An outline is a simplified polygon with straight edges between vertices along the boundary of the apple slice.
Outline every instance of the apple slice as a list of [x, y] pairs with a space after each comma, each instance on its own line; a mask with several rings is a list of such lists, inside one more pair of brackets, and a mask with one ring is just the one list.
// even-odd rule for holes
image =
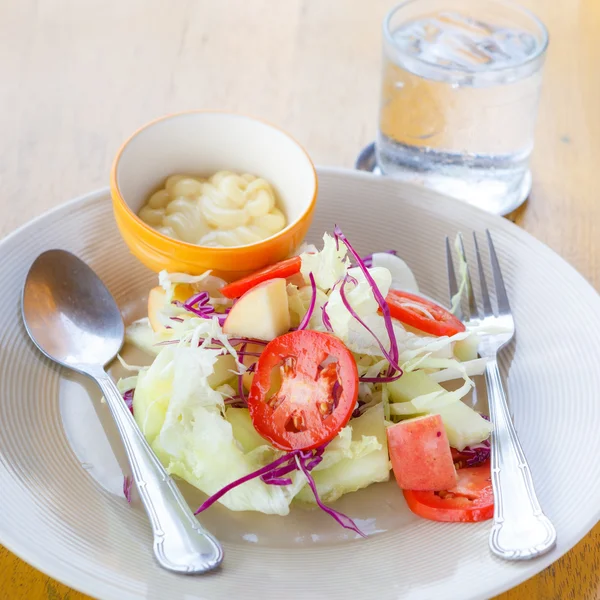
[[[148, 316], [151, 327], [155, 332], [162, 331], [165, 329], [160, 317], [160, 313], [164, 308], [166, 301], [166, 292], [162, 287], [158, 286], [150, 290], [148, 298]], [[193, 296], [194, 290], [190, 284], [176, 284], [172, 300], [177, 300], [184, 302]]]
[[432, 491], [448, 490], [457, 485], [457, 478], [449, 443], [441, 416], [437, 413], [403, 421], [387, 428], [387, 437], [392, 466], [397, 483], [403, 489], [411, 490]]
[[237, 300], [227, 317], [223, 326], [223, 331], [228, 335], [236, 337], [246, 337], [269, 341], [289, 331], [290, 327], [290, 320], [287, 291], [286, 287], [287, 283], [284, 278], [276, 278], [264, 282], [252, 288]]

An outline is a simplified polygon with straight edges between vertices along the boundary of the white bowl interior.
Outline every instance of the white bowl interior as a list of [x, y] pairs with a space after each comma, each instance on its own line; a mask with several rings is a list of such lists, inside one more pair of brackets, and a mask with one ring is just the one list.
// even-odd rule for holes
[[317, 183], [316, 175], [311, 160], [301, 146], [285, 133], [275, 127], [246, 116], [227, 113], [198, 112], [175, 115], [152, 123], [134, 135], [123, 149], [116, 171], [116, 180], [123, 199], [136, 214], [145, 203], [151, 193], [160, 187], [168, 176], [178, 173], [209, 176], [220, 170], [249, 173], [265, 178], [274, 188], [279, 197], [280, 207], [286, 215], [288, 226], [301, 217], [313, 199]]

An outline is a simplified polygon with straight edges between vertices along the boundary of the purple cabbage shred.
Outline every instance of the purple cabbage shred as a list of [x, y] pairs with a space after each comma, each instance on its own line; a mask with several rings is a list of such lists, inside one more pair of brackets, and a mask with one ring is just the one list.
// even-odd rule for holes
[[124, 477], [123, 484], [123, 492], [124, 496], [128, 503], [131, 503], [131, 493], [133, 481], [131, 477], [128, 475]]
[[327, 312], [326, 305], [327, 307], [327, 302], [321, 307], [322, 315], [322, 320], [323, 324], [328, 332], [333, 332], [333, 328], [331, 324], [329, 316]]
[[316, 484], [309, 470], [301, 451], [297, 459], [297, 463], [304, 474], [313, 493], [316, 501], [320, 509], [324, 511], [343, 527], [353, 531], [365, 539], [367, 537], [358, 527], [350, 517], [323, 504], [319, 496]]
[[403, 374], [401, 370], [392, 376], [385, 375], [387, 376], [365, 377], [359, 377], [359, 381], [362, 383], [389, 383], [398, 380]]
[[464, 448], [461, 452], [461, 458], [464, 459], [466, 467], [472, 467], [481, 464], [490, 458], [491, 452], [491, 446], [489, 440], [486, 440], [478, 444]]
[[[373, 254], [370, 254], [362, 258], [362, 262], [364, 263], [367, 268], [371, 268], [373, 265]], [[396, 250], [387, 250], [380, 253], [390, 254], [396, 256], [399, 254]]]
[[307, 311], [297, 329], [302, 330], [306, 329], [309, 323], [314, 311], [316, 302], [317, 293], [317, 289], [314, 277], [312, 271], [309, 275], [310, 282], [312, 290], [311, 302]]
[[382, 352], [383, 355], [391, 365], [387, 375], [391, 376], [394, 372], [402, 374], [402, 370], [398, 364], [398, 351], [396, 339], [393, 330], [393, 328], [389, 338], [394, 341], [390, 346], [390, 350], [388, 351], [382, 342], [358, 315], [351, 306], [346, 296], [345, 289], [347, 282], [346, 278], [344, 278], [340, 287], [340, 296], [345, 307], [358, 322], [368, 331], [378, 344]]
[[323, 454], [325, 450], [325, 445], [313, 450], [295, 450], [283, 455], [271, 463], [253, 472], [230, 483], [211, 496], [195, 511], [196, 515], [206, 510], [231, 490], [246, 482], [260, 477], [263, 482], [270, 485], [290, 485], [292, 481], [287, 475], [295, 470], [300, 470], [304, 474], [317, 502], [318, 506], [335, 520], [343, 527], [351, 530], [362, 536], [366, 537], [351, 518], [323, 504], [319, 497], [315, 481], [310, 473], [323, 459]]
[[191, 297], [185, 302], [177, 301], [173, 301], [173, 304], [190, 312], [199, 318], [210, 319], [215, 316], [219, 319], [219, 324], [222, 326], [230, 309], [226, 309], [224, 313], [217, 313], [212, 305], [210, 305], [210, 296], [208, 292], [204, 291]]
[[[237, 387], [238, 395], [241, 400], [244, 404], [247, 404], [247, 399], [244, 388], [243, 383], [243, 374], [240, 373], [237, 378], [238, 378], [238, 383]], [[244, 353], [247, 345], [246, 343], [243, 343], [240, 352]]]
[[347, 239], [340, 228], [336, 225], [334, 228], [334, 235], [338, 248], [340, 240], [344, 244], [362, 272], [365, 278], [372, 288], [373, 294], [382, 312], [387, 332], [389, 337], [390, 347], [389, 352], [381, 342], [356, 314], [351, 308], [344, 294], [344, 287], [348, 280], [345, 277], [341, 284], [340, 293], [343, 302], [347, 309], [371, 334], [375, 338], [386, 358], [390, 364], [387, 375], [392, 377], [396, 371], [402, 374], [402, 370], [398, 364], [399, 352], [397, 342], [393, 328], [393, 324], [389, 308], [368, 269], [356, 251]]
[[133, 406], [133, 397], [135, 389], [133, 388], [124, 392], [122, 396], [125, 403], [132, 414], [133, 414], [134, 411]]

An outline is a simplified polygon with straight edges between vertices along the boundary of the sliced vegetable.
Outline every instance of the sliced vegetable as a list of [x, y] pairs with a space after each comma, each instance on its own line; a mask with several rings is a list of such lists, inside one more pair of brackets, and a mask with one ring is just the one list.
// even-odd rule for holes
[[[148, 302], [148, 317], [150, 325], [155, 332], [163, 331], [170, 318], [162, 314], [167, 302], [167, 293], [162, 287], [158, 286], [149, 291]], [[175, 284], [172, 293], [172, 301], [177, 301], [184, 302], [194, 295], [194, 288], [189, 284]]]
[[235, 375], [237, 368], [236, 362], [233, 356], [229, 354], [224, 354], [218, 357], [214, 365], [213, 372], [208, 376], [207, 381], [211, 388], [216, 389], [232, 379]]
[[318, 288], [326, 292], [333, 288], [335, 284], [345, 276], [350, 264], [344, 247], [337, 244], [333, 237], [325, 233], [323, 237], [323, 246], [322, 250], [315, 253], [311, 250], [301, 254], [301, 272], [304, 278], [305, 283], [309, 284], [309, 274], [312, 273]]
[[395, 477], [398, 484], [402, 489], [439, 491], [446, 490], [455, 486], [457, 481], [455, 469], [450, 447], [440, 415], [428, 415], [401, 422], [387, 428], [387, 436], [390, 456]]
[[242, 376], [242, 382], [245, 390], [249, 391], [251, 387], [254, 375], [254, 366], [265, 347], [254, 343], [247, 343], [245, 350], [247, 354], [242, 358], [242, 362], [248, 369]]
[[464, 324], [450, 312], [441, 306], [417, 295], [397, 290], [391, 290], [387, 295], [386, 300], [392, 317], [411, 327], [435, 336], [451, 336], [466, 330]]
[[299, 324], [297, 328], [300, 330], [307, 329], [316, 306], [317, 292], [318, 292], [313, 274], [309, 272], [309, 278], [311, 286], [311, 297], [309, 305], [307, 310], [305, 314]]
[[[134, 397], [134, 416], [151, 447], [170, 473], [181, 477], [208, 495], [215, 494], [231, 483], [271, 464], [280, 454], [266, 443], [246, 453], [234, 435], [234, 431], [240, 431], [240, 423], [233, 425], [223, 416], [223, 398], [208, 385], [207, 379], [217, 358], [218, 351], [193, 347], [170, 347], [162, 351], [148, 370], [140, 373]], [[269, 485], [257, 478], [233, 489], [221, 498], [221, 503], [231, 510], [254, 510], [269, 514], [288, 515], [291, 500], [306, 482], [302, 475], [296, 472], [289, 475], [293, 482], [288, 486]]]
[[457, 293], [451, 297], [451, 309], [452, 314], [458, 314], [460, 305], [463, 297], [467, 295], [469, 291], [469, 276], [467, 263], [460, 234], [455, 237], [454, 244], [455, 250], [458, 257], [458, 269], [459, 285]]
[[391, 274], [391, 289], [399, 290], [419, 294], [419, 287], [412, 271], [406, 263], [406, 262], [396, 255], [388, 252], [384, 253], [374, 253], [371, 257], [371, 264], [367, 265], [370, 267], [382, 267], [388, 269]]
[[218, 282], [223, 281], [211, 275], [211, 271], [206, 271], [200, 275], [194, 276], [183, 273], [168, 273], [165, 269], [159, 273], [159, 284], [165, 291], [167, 295], [167, 301], [170, 302], [173, 300], [173, 295], [175, 290], [175, 286], [181, 284], [187, 284], [198, 287], [200, 284], [204, 284], [211, 280]]
[[[352, 420], [349, 424], [327, 447], [321, 464], [311, 472], [321, 498], [326, 502], [333, 502], [345, 494], [359, 490], [377, 482], [387, 481], [389, 477], [389, 460], [382, 403], [369, 409], [361, 416]], [[310, 489], [306, 485], [295, 498], [299, 501], [313, 503], [315, 499]]]
[[[362, 320], [371, 315], [376, 315], [379, 308], [371, 285], [361, 270], [357, 268], [353, 268], [348, 271], [348, 281], [344, 282], [343, 289], [346, 302], [342, 296], [342, 284], [338, 285], [330, 294], [327, 309], [329, 320], [335, 334], [343, 340], [348, 338], [349, 330], [354, 321]], [[369, 274], [375, 284], [383, 293], [387, 293], [391, 282], [391, 275], [386, 269], [380, 268], [369, 269]], [[386, 345], [389, 349], [389, 344], [386, 339]], [[368, 334], [368, 338], [373, 337]], [[385, 329], [383, 335], [385, 336]]]
[[487, 440], [482, 443], [466, 447], [461, 452], [452, 447], [452, 454], [453, 460], [457, 468], [476, 466], [484, 462], [490, 458], [491, 450], [490, 440]]
[[[382, 313], [386, 330], [389, 338], [389, 351], [385, 350], [385, 345], [379, 340], [377, 340], [382, 350], [384, 355], [390, 363], [388, 375], [394, 374], [394, 371], [399, 372], [403, 371], [398, 365], [398, 345], [394, 329], [389, 307], [385, 300], [384, 296], [368, 269], [356, 251], [338, 226], [334, 227], [334, 235], [336, 243], [342, 242], [357, 263], [365, 278], [371, 287], [373, 295]], [[365, 327], [364, 321], [354, 314], [355, 318]], [[343, 289], [345, 281], [341, 285], [341, 290], [342, 300], [344, 300]], [[348, 304], [345, 300], [344, 305], [348, 308]]]
[[420, 396], [436, 392], [445, 392], [444, 388], [430, 378], [424, 371], [416, 370], [417, 371], [405, 372], [401, 378], [387, 385], [392, 402], [408, 402]]
[[220, 291], [223, 296], [232, 299], [238, 298], [257, 285], [268, 280], [276, 278], [286, 278], [300, 272], [301, 264], [301, 259], [298, 255], [291, 258], [268, 266], [246, 277], [225, 285]]
[[457, 401], [445, 407], [439, 408], [436, 411], [442, 418], [451, 446], [459, 450], [478, 444], [488, 439], [493, 429], [492, 424], [481, 416], [481, 415], [461, 401]]
[[494, 504], [489, 461], [480, 466], [458, 469], [457, 474], [458, 481], [456, 486], [445, 492], [403, 490], [404, 496], [411, 511], [419, 516], [433, 521], [472, 522], [487, 520], [493, 518]]
[[481, 375], [484, 373], [487, 359], [483, 358], [478, 358], [465, 362], [459, 362], [455, 365], [450, 366], [439, 371], [429, 374], [428, 377], [433, 381], [439, 383], [459, 379], [465, 376], [472, 377], [477, 375]]
[[450, 392], [446, 390], [423, 371], [418, 370], [406, 373], [398, 380], [387, 384], [390, 397], [393, 402], [390, 406], [390, 414], [402, 417], [410, 417], [422, 414], [440, 414], [451, 446], [460, 450], [468, 446], [480, 443], [488, 438], [492, 430], [492, 425], [477, 412], [462, 402], [461, 398], [467, 394], [472, 386], [470, 380], [466, 380], [464, 385], [458, 390]]
[[478, 358], [478, 348], [480, 340], [479, 336], [476, 334], [472, 334], [464, 339], [456, 342], [454, 346], [454, 354], [457, 359], [463, 362], [469, 362]]
[[248, 409], [244, 408], [226, 408], [225, 418], [231, 425], [234, 438], [240, 445], [245, 453], [247, 454], [264, 445], [266, 441], [257, 432], [252, 423]]
[[352, 519], [346, 515], [334, 509], [323, 504], [319, 495], [318, 489], [313, 477], [309, 471], [306, 459], [301, 456], [297, 456], [296, 461], [298, 466], [306, 478], [309, 486], [314, 496], [315, 501], [319, 508], [328, 514], [343, 527], [351, 530], [365, 538], [366, 536], [358, 527]]
[[131, 492], [133, 483], [133, 479], [128, 475], [124, 477], [123, 482], [123, 494], [125, 498], [130, 505], [131, 502]]
[[173, 357], [171, 351], [165, 351], [157, 356], [150, 368], [139, 373], [136, 389], [133, 398], [133, 413], [138, 426], [151, 446], [159, 434], [164, 423], [172, 393], [173, 379], [173, 371], [169, 368]]
[[324, 331], [325, 329], [322, 320], [322, 315], [323, 305], [328, 302], [328, 297], [323, 291], [318, 288], [314, 291], [312, 285], [305, 286], [301, 281], [301, 288], [294, 285], [288, 281], [287, 288], [291, 322], [292, 328], [298, 328], [301, 323], [305, 318], [310, 308], [314, 297], [315, 303], [307, 328]]
[[[248, 400], [248, 405], [254, 426], [260, 434], [277, 448], [287, 450], [315, 448], [333, 439], [349, 420], [357, 400], [358, 390], [358, 374], [355, 360], [350, 352], [339, 339], [329, 334], [308, 330], [299, 330], [280, 336], [267, 345], [259, 358]], [[281, 373], [281, 387], [274, 394], [271, 390], [273, 370]]]
[[281, 278], [275, 278], [258, 284], [243, 295], [232, 307], [223, 326], [223, 332], [230, 336], [253, 338], [269, 341], [287, 332], [290, 328], [290, 319], [286, 280]]

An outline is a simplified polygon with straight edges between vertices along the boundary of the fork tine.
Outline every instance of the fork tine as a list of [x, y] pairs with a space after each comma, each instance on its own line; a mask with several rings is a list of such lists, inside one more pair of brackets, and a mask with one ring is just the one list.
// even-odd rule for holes
[[[452, 299], [458, 292], [458, 286], [456, 278], [450, 243], [448, 236], [445, 237], [446, 250], [446, 256], [450, 301], [450, 306], [452, 303]], [[456, 315], [459, 320], [463, 321], [462, 309], [459, 302], [456, 312]]]
[[492, 271], [499, 314], [503, 314], [510, 313], [510, 307], [498, 259], [495, 250], [491, 236], [490, 231], [486, 230], [488, 242], [490, 258], [492, 267]]
[[474, 291], [472, 285], [472, 281], [464, 247], [462, 233], [459, 233], [458, 237], [459, 241], [459, 249], [462, 261], [464, 261], [466, 272], [466, 282], [469, 314], [467, 315], [467, 320], [477, 317], [478, 313], [477, 305], [475, 300]]
[[483, 267], [476, 234], [477, 233], [473, 232], [474, 245], [476, 254], [477, 264], [480, 282], [480, 288], [482, 297], [483, 311], [484, 316], [489, 316], [493, 314], [492, 308]]

